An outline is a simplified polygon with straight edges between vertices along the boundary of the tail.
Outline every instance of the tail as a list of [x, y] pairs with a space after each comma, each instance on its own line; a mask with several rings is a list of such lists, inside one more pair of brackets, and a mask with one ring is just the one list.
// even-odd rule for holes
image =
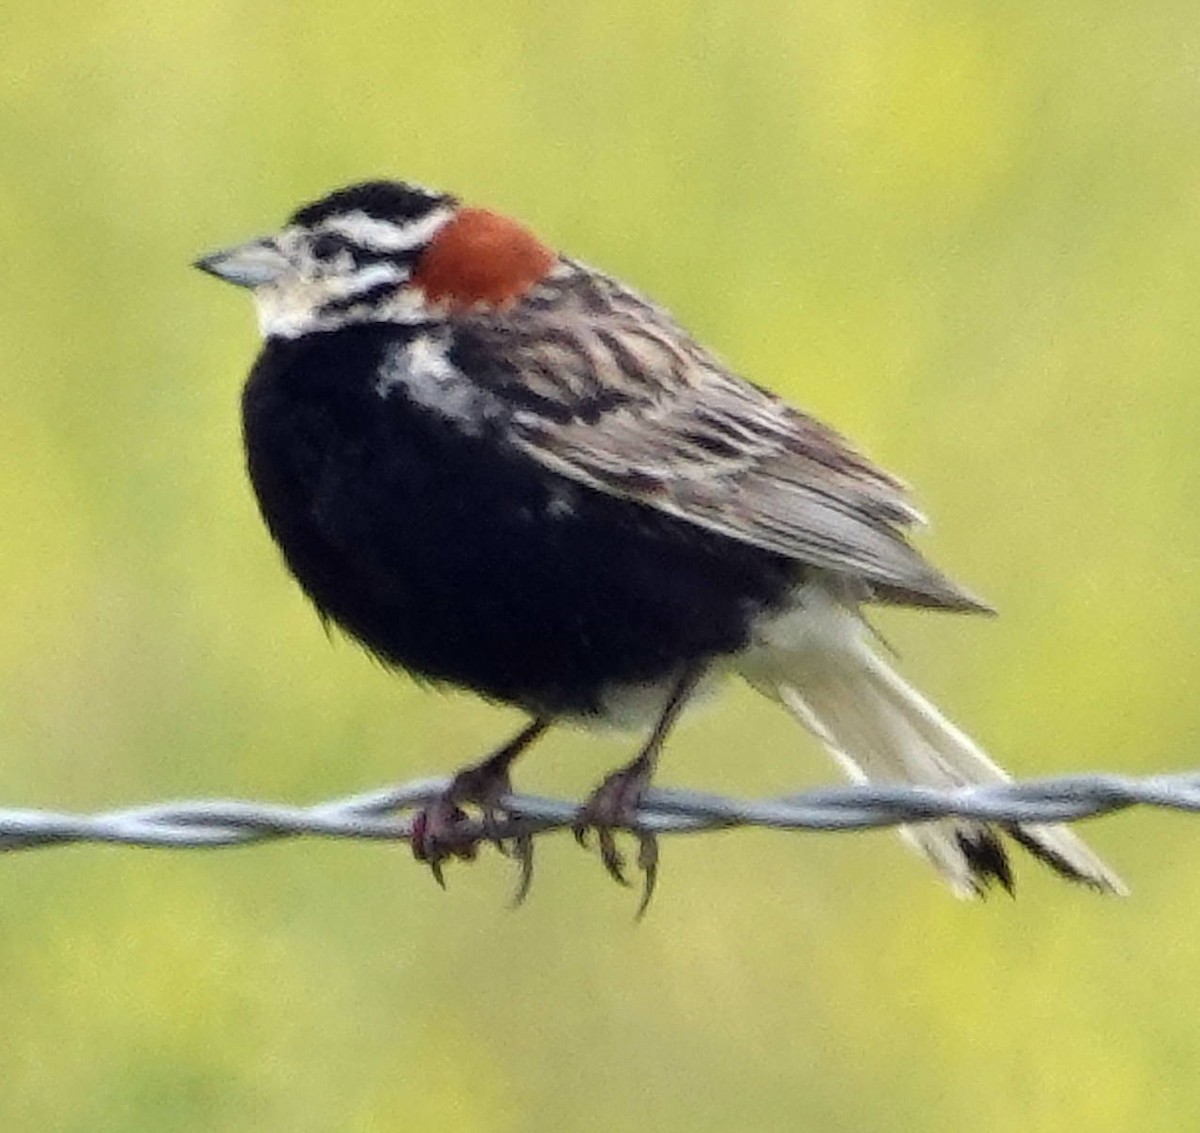
[[[768, 625], [764, 641], [743, 659], [742, 673], [758, 690], [778, 701], [823, 742], [850, 778], [857, 782], [904, 783], [943, 788], [1008, 781], [1008, 776], [975, 743], [894, 672], [869, 646], [861, 618], [827, 594], [807, 589], [804, 605]], [[959, 897], [981, 895], [994, 880], [1011, 892], [1014, 878], [996, 827], [976, 820], [946, 819], [902, 828], [902, 835], [932, 862]], [[1127, 894], [1125, 883], [1076, 835], [1061, 824], [1005, 824], [1003, 831], [1062, 876], [1111, 894]]]

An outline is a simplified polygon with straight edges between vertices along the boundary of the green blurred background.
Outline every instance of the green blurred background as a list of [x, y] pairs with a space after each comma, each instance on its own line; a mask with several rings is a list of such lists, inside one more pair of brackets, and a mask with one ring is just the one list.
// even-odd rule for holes
[[[521, 215], [556, 244], [649, 290], [742, 371], [831, 420], [912, 482], [937, 523], [922, 546], [1002, 609], [1000, 621], [895, 613], [882, 621], [913, 678], [1020, 775], [1098, 768], [1142, 772], [1197, 766], [1200, 489], [1197, 286], [1200, 275], [1200, 10], [1193, 0], [1129, 5], [1083, 0], [988, 2], [347, 2], [14, 0], [0, 23], [0, 804], [70, 809], [209, 795], [308, 801], [453, 767], [512, 729], [515, 715], [392, 678], [343, 641], [329, 643], [262, 532], [242, 470], [236, 397], [257, 342], [248, 300], [187, 267], [194, 254], [270, 229], [300, 202], [361, 176], [408, 176]], [[962, 906], [891, 836], [732, 834], [668, 842], [652, 914], [634, 927], [633, 901], [565, 837], [545, 840], [529, 905], [509, 913], [510, 870], [491, 852], [440, 892], [399, 846], [295, 843], [208, 854], [83, 847], [17, 855], [0, 864], [0, 1128], [9, 1131], [764, 1130], [1183, 1130], [1200, 1109], [1200, 877], [1196, 820], [1141, 812], [1091, 825], [1089, 834], [1133, 884], [1129, 902], [1097, 899], [1020, 862], [1021, 900]], [[834, 779], [824, 754], [762, 700], [733, 689], [674, 738], [662, 780], [740, 794]], [[629, 750], [629, 741], [561, 733], [523, 766], [524, 786], [579, 795]]]

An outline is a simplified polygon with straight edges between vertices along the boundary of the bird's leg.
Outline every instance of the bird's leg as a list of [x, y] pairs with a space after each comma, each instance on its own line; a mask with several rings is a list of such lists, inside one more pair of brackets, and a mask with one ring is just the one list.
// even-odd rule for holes
[[[441, 862], [450, 857], [471, 861], [477, 852], [477, 843], [455, 842], [456, 829], [469, 818], [462, 804], [473, 804], [481, 809], [484, 830], [498, 848], [506, 852], [497, 834], [501, 814], [500, 799], [511, 790], [510, 767], [514, 760], [549, 728], [550, 720], [536, 717], [512, 739], [482, 760], [459, 771], [442, 794], [416, 813], [412, 822], [411, 845], [414, 858], [429, 865], [438, 884], [445, 886]], [[527, 893], [532, 877], [533, 854], [532, 837], [524, 835], [514, 839], [511, 854], [520, 864], [520, 875], [513, 903], [520, 903]]]
[[595, 829], [603, 863], [610, 875], [622, 885], [629, 884], [624, 872], [624, 857], [616, 847], [614, 829], [626, 829], [634, 832], [639, 841], [638, 867], [643, 872], [643, 892], [636, 916], [640, 918], [645, 912], [653, 893], [657, 876], [658, 850], [656, 835], [636, 828], [636, 812], [643, 793], [649, 785], [665, 740], [698, 683], [703, 670], [698, 666], [687, 669], [676, 682], [647, 742], [631, 762], [608, 775], [600, 784], [581, 808], [574, 827], [576, 841], [585, 846], [589, 831]]

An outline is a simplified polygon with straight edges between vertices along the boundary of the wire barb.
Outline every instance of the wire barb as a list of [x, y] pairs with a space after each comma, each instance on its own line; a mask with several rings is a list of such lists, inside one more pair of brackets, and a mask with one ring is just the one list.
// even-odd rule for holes
[[[923, 822], [951, 816], [1006, 824], [1072, 822], [1137, 806], [1200, 812], [1200, 771], [1137, 778], [1093, 773], [948, 790], [896, 785], [860, 785], [825, 788], [759, 800], [733, 798], [684, 789], [649, 788], [630, 826], [637, 833], [652, 835], [701, 832], [742, 826], [790, 830], [849, 831]], [[303, 807], [236, 800], [197, 800], [162, 803], [89, 815], [26, 809], [0, 809], [0, 853], [73, 843], [107, 843], [160, 848], [222, 848], [282, 838], [309, 837], [390, 840], [410, 840], [415, 810], [438, 798], [448, 785], [448, 779], [429, 778]], [[455, 827], [451, 840], [468, 848], [482, 840], [526, 840], [540, 834], [574, 828], [583, 808], [576, 802], [527, 794], [508, 794], [499, 801], [501, 815], [490, 820], [472, 818]]]

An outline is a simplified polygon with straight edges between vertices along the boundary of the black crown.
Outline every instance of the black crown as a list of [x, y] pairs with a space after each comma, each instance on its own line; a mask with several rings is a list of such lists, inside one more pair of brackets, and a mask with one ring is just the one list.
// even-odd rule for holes
[[291, 224], [312, 227], [331, 216], [351, 212], [360, 212], [377, 219], [401, 223], [421, 218], [437, 207], [455, 203], [452, 196], [407, 183], [381, 180], [361, 183], [342, 188], [297, 210], [290, 219]]

